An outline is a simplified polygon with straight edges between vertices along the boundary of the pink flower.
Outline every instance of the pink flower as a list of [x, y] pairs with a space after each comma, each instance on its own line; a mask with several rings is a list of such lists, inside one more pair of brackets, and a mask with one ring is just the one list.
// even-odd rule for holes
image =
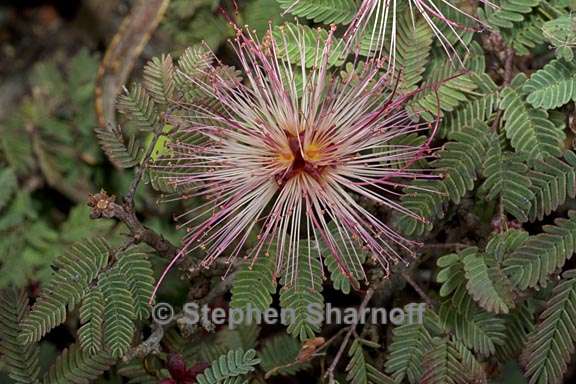
[[329, 33], [328, 41], [315, 44], [315, 65], [307, 72], [305, 56], [310, 47], [297, 28], [288, 27], [281, 32], [299, 40], [300, 65], [292, 65], [280, 58], [288, 54], [269, 35], [262, 45], [244, 32], [239, 31], [233, 45], [245, 77], [245, 82], [232, 81], [220, 68], [211, 66], [201, 78], [188, 79], [217, 101], [217, 109], [194, 104], [179, 133], [202, 137], [195, 143], [174, 142], [171, 146], [173, 157], [161, 167], [168, 169], [177, 163], [186, 170], [168, 178], [172, 184], [191, 187], [191, 195], [205, 197], [206, 203], [191, 210], [180, 217], [188, 232], [182, 249], [163, 274], [161, 281], [179, 257], [194, 251], [205, 251], [202, 266], [209, 267], [218, 257], [226, 257], [229, 263], [245, 252], [244, 246], [251, 233], [257, 232], [257, 243], [246, 256], [255, 261], [273, 248], [277, 256], [275, 269], [290, 282], [298, 275], [299, 257], [313, 257], [311, 250], [320, 243], [325, 244], [339, 264], [342, 273], [351, 276], [353, 272], [341, 256], [350, 251], [341, 245], [352, 240], [361, 243], [384, 269], [403, 258], [401, 254], [412, 253], [412, 243], [401, 236], [358, 202], [358, 198], [416, 217], [396, 202], [403, 180], [432, 176], [408, 167], [428, 153], [429, 141], [420, 146], [398, 145], [393, 142], [411, 133], [429, 130], [431, 125], [415, 123], [404, 107], [409, 95], [397, 96], [390, 78], [383, 76], [379, 61], [368, 62], [355, 72], [341, 74], [329, 72], [328, 59], [333, 41], [333, 28]]

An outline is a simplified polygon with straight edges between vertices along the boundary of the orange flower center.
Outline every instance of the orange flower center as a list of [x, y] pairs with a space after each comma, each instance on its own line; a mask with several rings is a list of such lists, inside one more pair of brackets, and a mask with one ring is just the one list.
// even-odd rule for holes
[[300, 173], [305, 172], [318, 180], [324, 167], [314, 164], [322, 158], [322, 149], [317, 143], [311, 143], [305, 144], [302, 149], [303, 133], [300, 134], [300, 137], [296, 137], [287, 131], [288, 144], [286, 149], [279, 154], [279, 161], [289, 169], [279, 182], [283, 182]]

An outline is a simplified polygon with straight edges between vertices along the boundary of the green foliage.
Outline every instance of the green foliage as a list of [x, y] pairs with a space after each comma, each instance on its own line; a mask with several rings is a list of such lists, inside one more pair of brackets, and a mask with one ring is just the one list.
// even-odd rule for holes
[[101, 239], [96, 238], [79, 243], [72, 247], [61, 257], [56, 260], [57, 270], [42, 295], [34, 304], [29, 314], [22, 322], [22, 340], [28, 344], [38, 341], [53, 328], [65, 321], [67, 309], [72, 310], [80, 302], [90, 285], [107, 264], [109, 255], [108, 245]]
[[150, 314], [150, 310], [149, 299], [151, 298], [155, 282], [152, 266], [149, 260], [149, 253], [142, 249], [142, 247], [132, 247], [118, 255], [116, 267], [122, 278], [127, 284], [130, 291], [130, 295], [134, 300], [134, 308], [137, 320], [144, 320], [148, 318]]
[[[525, 81], [525, 76], [521, 74], [514, 79], [511, 86], [504, 89], [502, 93], [502, 97], [500, 108], [504, 111], [503, 118], [505, 122], [504, 128], [507, 136], [511, 141], [513, 147], [519, 152], [524, 152], [528, 154], [530, 158], [536, 159], [540, 159], [550, 156], [560, 156], [564, 137], [562, 129], [549, 120], [547, 114], [543, 111], [531, 107], [527, 104], [522, 95], [518, 90], [523, 84], [523, 89], [526, 90], [528, 85], [532, 80]], [[530, 102], [530, 95], [527, 100]]]
[[23, 321], [21, 339], [28, 344], [37, 342], [52, 329], [66, 320], [67, 313], [81, 303], [80, 310], [81, 326], [78, 333], [81, 348], [90, 354], [95, 354], [103, 350], [109, 351], [112, 357], [118, 358], [124, 355], [130, 347], [135, 330], [134, 320], [139, 319], [146, 319], [149, 315], [148, 299], [150, 298], [154, 282], [151, 266], [146, 254], [132, 247], [115, 255], [116, 261], [111, 267], [109, 264], [112, 251], [103, 239], [81, 241], [56, 261], [58, 268], [49, 284], [41, 293], [30, 313]]
[[564, 15], [552, 20], [551, 20], [542, 25], [542, 31], [547, 41], [551, 43], [556, 49], [556, 55], [558, 59], [563, 59], [570, 62], [574, 57], [573, 48], [576, 44], [576, 29], [574, 28], [575, 22], [573, 15]]
[[221, 17], [215, 12], [220, 2], [219, 0], [173, 0], [170, 4], [167, 16], [163, 20], [159, 29], [167, 35], [172, 45], [171, 50], [182, 50], [189, 46], [202, 43], [204, 41], [211, 49], [215, 49], [223, 43], [227, 37], [231, 37], [232, 33], [225, 19]]
[[350, 293], [351, 286], [358, 287], [359, 281], [365, 278], [364, 271], [362, 265], [367, 258], [368, 252], [362, 248], [361, 244], [350, 237], [346, 237], [331, 223], [328, 228], [331, 233], [333, 238], [336, 240], [333, 246], [337, 250], [340, 261], [350, 271], [350, 275], [344, 274], [340, 265], [329, 245], [324, 242], [320, 244], [320, 251], [324, 259], [324, 263], [326, 268], [329, 272], [334, 289], [339, 290], [346, 294]]
[[488, 199], [498, 199], [505, 212], [509, 213], [521, 221], [527, 221], [529, 212], [532, 206], [531, 202], [535, 196], [531, 189], [531, 183], [530, 179], [527, 175], [528, 171], [528, 167], [523, 161], [522, 156], [509, 152], [503, 152], [497, 137], [494, 136], [489, 150], [483, 166], [484, 168], [483, 175], [486, 178], [479, 191], [486, 191]]
[[[174, 76], [175, 70], [173, 61], [171, 55], [163, 55], [161, 58], [155, 57], [148, 63], [144, 69], [144, 85], [150, 96], [156, 103], [162, 106], [166, 106], [173, 96], [175, 89]], [[142, 103], [150, 104], [150, 99], [143, 99]], [[152, 111], [147, 113], [154, 115]], [[142, 114], [146, 117], [146, 112]], [[145, 110], [147, 108], [141, 108]]]
[[392, 342], [388, 348], [390, 355], [386, 362], [386, 372], [389, 373], [396, 382], [402, 382], [405, 378], [411, 383], [418, 383], [422, 373], [422, 360], [424, 353], [429, 346], [433, 335], [426, 325], [416, 323], [402, 325], [394, 328]]
[[130, 120], [138, 125], [140, 128], [148, 130], [153, 130], [158, 123], [159, 117], [156, 107], [145, 88], [139, 84], [134, 84], [132, 88], [119, 98], [118, 105], [118, 109], [122, 112], [127, 115]]
[[242, 13], [245, 24], [250, 25], [251, 29], [255, 30], [258, 36], [264, 36], [270, 28], [270, 25], [277, 25], [281, 23], [284, 14], [277, 0], [253, 0], [255, 1], [248, 2]]
[[483, 308], [488, 311], [496, 313], [508, 313], [510, 309], [514, 307], [513, 294], [511, 285], [503, 274], [500, 267], [490, 255], [480, 255], [476, 253], [470, 253], [462, 259], [467, 283], [466, 288], [475, 301]]
[[113, 356], [117, 358], [122, 356], [129, 348], [135, 328], [133, 322], [135, 315], [134, 301], [127, 282], [119, 271], [115, 269], [103, 274], [99, 282], [99, 287], [102, 291], [105, 298], [104, 319], [103, 327], [104, 341], [109, 348]]
[[[508, 306], [512, 306], [509, 288], [495, 285], [502, 283], [490, 281], [495, 276], [496, 269], [491, 270], [492, 276], [488, 276], [487, 268], [483, 268], [478, 260], [478, 248], [470, 247], [456, 254], [451, 254], [444, 256], [438, 260], [437, 265], [442, 268], [437, 277], [437, 281], [443, 284], [440, 290], [441, 296], [445, 297], [439, 311], [439, 315], [444, 323], [453, 329], [457, 338], [468, 348], [472, 349], [481, 355], [491, 355], [495, 353], [496, 347], [503, 344], [504, 336], [504, 324], [503, 319], [492, 314], [481, 310], [474, 303], [466, 290], [470, 291], [471, 295], [483, 305], [493, 310], [507, 312]], [[482, 280], [492, 286], [485, 291], [481, 291], [478, 284]], [[498, 297], [487, 298], [488, 291], [496, 293]], [[478, 272], [484, 269], [484, 274]]]
[[460, 131], [467, 127], [471, 127], [476, 121], [487, 122], [497, 106], [499, 98], [499, 92], [498, 88], [491, 78], [486, 74], [479, 74], [473, 78], [478, 85], [478, 89], [479, 95], [471, 99], [471, 101], [460, 106], [452, 112], [448, 114], [440, 127], [440, 136], [445, 137], [449, 136], [452, 132]]
[[576, 337], [576, 326], [573, 320], [576, 316], [576, 271], [570, 270], [562, 273], [562, 279], [554, 289], [546, 304], [546, 309], [540, 314], [536, 328], [528, 337], [526, 348], [521, 358], [530, 383], [562, 383], [562, 377], [568, 368], [568, 364], [575, 349]]
[[504, 33], [503, 35], [509, 46], [511, 46], [518, 55], [529, 55], [534, 48], [544, 43], [544, 37], [542, 31], [545, 22], [541, 15], [534, 14], [527, 16], [526, 20], [521, 23], [515, 28]]
[[260, 363], [260, 360], [256, 358], [256, 351], [252, 350], [245, 351], [241, 350], [231, 350], [226, 354], [221, 356], [211, 364], [212, 365], [196, 378], [196, 383], [201, 384], [234, 383], [238, 382], [231, 379], [250, 373], [254, 370], [254, 366]]
[[18, 341], [18, 336], [21, 330], [21, 322], [28, 311], [28, 298], [24, 290], [11, 288], [7, 288], [0, 291], [0, 304], [3, 309], [0, 314], [0, 353], [2, 356], [2, 360], [10, 376], [16, 383], [29, 384], [35, 384], [39, 383], [39, 375], [40, 371], [38, 350], [36, 345], [24, 345]]
[[527, 100], [534, 108], [553, 109], [560, 107], [571, 101], [576, 101], [576, 65], [572, 63], [561, 60], [553, 60], [542, 68], [534, 73], [525, 83], [521, 90], [527, 94]]
[[401, 77], [399, 86], [402, 92], [413, 92], [418, 88], [418, 84], [422, 81], [430, 55], [433, 41], [433, 32], [424, 20], [418, 19], [415, 23], [408, 9], [402, 15], [398, 20], [397, 33], [396, 64], [401, 70]]
[[498, 8], [494, 10], [487, 4], [484, 9], [487, 21], [492, 27], [508, 29], [514, 28], [516, 23], [519, 23], [525, 20], [525, 15], [531, 13], [534, 7], [538, 6], [540, 4], [540, 0], [500, 0]]
[[462, 383], [466, 382], [462, 373], [465, 372], [465, 368], [458, 359], [458, 351], [450, 342], [447, 338], [434, 338], [432, 341], [432, 347], [427, 351], [423, 357], [423, 373], [420, 382], [428, 384], [439, 384], [444, 383], [449, 384]]
[[91, 55], [87, 49], [82, 49], [72, 56], [55, 56], [48, 60], [37, 63], [21, 82], [24, 89], [29, 87], [31, 91], [10, 112], [7, 118], [0, 122], [0, 155], [19, 177], [39, 176], [49, 185], [75, 201], [81, 200], [78, 196], [88, 192], [96, 170], [93, 166], [100, 163], [101, 156], [97, 147], [93, 146], [94, 136], [92, 129], [96, 124], [93, 103], [93, 94], [98, 65], [98, 57]]
[[94, 354], [102, 349], [102, 340], [103, 336], [102, 331], [104, 322], [105, 308], [105, 303], [102, 290], [98, 288], [94, 288], [86, 295], [80, 308], [80, 318], [81, 326], [78, 331], [78, 337], [81, 348], [89, 353]]
[[301, 347], [297, 340], [285, 334], [281, 334], [265, 341], [261, 351], [257, 354], [261, 360], [262, 367], [266, 372], [270, 372], [272, 376], [279, 375], [293, 376], [298, 372], [312, 367], [307, 363], [295, 363]]
[[[276, 267], [276, 259], [275, 255], [269, 252], [267, 256], [261, 255], [253, 265], [252, 261], [246, 261], [236, 275], [231, 292], [232, 293], [231, 306], [235, 308], [246, 308], [250, 307], [254, 309], [265, 310], [272, 304], [272, 296], [276, 291], [276, 281], [274, 276], [274, 272]], [[276, 251], [272, 246], [270, 251]]]
[[346, 380], [352, 384], [395, 384], [394, 380], [386, 375], [378, 371], [374, 366], [367, 362], [363, 347], [366, 346], [375, 348], [379, 348], [379, 345], [360, 339], [354, 339], [348, 353], [350, 360], [346, 368], [347, 374]]
[[296, 16], [310, 19], [317, 23], [329, 24], [333, 23], [338, 24], [349, 24], [357, 12], [357, 6], [354, 0], [300, 0], [296, 1], [292, 0], [277, 0], [281, 7], [285, 10]]
[[293, 336], [298, 337], [302, 340], [314, 337], [314, 335], [320, 331], [321, 325], [316, 320], [316, 316], [311, 312], [311, 308], [314, 308], [316, 312], [324, 310], [324, 297], [322, 294], [322, 277], [320, 255], [317, 249], [311, 248], [309, 249], [301, 249], [298, 255], [297, 265], [288, 272], [283, 275], [283, 286], [280, 292], [280, 304], [283, 309], [287, 310], [287, 313], [293, 313], [293, 316], [289, 316], [287, 332]]
[[517, 358], [526, 343], [528, 336], [534, 329], [535, 312], [536, 308], [532, 300], [527, 300], [510, 312], [510, 314], [506, 319], [505, 343], [497, 347], [497, 354], [500, 361], [508, 361]]
[[545, 216], [550, 214], [554, 211], [569, 198], [574, 198], [576, 193], [576, 154], [571, 151], [566, 151], [562, 159], [551, 157], [534, 162], [533, 168], [529, 174], [534, 194], [534, 198], [530, 212], [530, 220], [542, 220]]
[[10, 168], [0, 169], [0, 212], [10, 200], [12, 196], [15, 192], [18, 186], [16, 177], [14, 171]]
[[[447, 142], [438, 154], [438, 159], [431, 163], [436, 172], [444, 177], [440, 180], [417, 181], [405, 188], [402, 198], [403, 205], [418, 216], [428, 221], [444, 215], [444, 204], [450, 201], [458, 204], [466, 192], [472, 189], [485, 158], [490, 142], [487, 125], [477, 121], [470, 127], [466, 128], [459, 132], [454, 132], [450, 137], [453, 141]], [[432, 229], [431, 223], [422, 223], [411, 217], [399, 214], [396, 218], [396, 225], [404, 234], [420, 236]]]
[[[319, 63], [319, 59], [320, 53], [316, 47], [324, 47], [329, 39], [329, 34], [327, 30], [321, 28], [315, 29], [305, 25], [289, 23], [279, 26], [274, 26], [272, 34], [277, 44], [278, 56], [295, 64], [300, 64], [302, 60], [301, 58], [302, 52], [305, 59], [306, 67], [310, 68]], [[342, 53], [344, 44], [341, 39], [334, 37], [332, 39], [331, 51], [328, 61], [328, 65], [341, 65], [344, 61]]]
[[424, 75], [424, 80], [420, 86], [426, 87], [417, 94], [410, 104], [410, 109], [416, 114], [422, 114], [424, 119], [429, 120], [433, 120], [438, 117], [444, 116], [444, 112], [452, 112], [463, 103], [467, 102], [478, 87], [470, 74], [456, 73], [444, 57], [434, 57], [429, 64]]
[[82, 350], [77, 343], [63, 351], [46, 375], [43, 381], [44, 384], [60, 384], [64, 383], [83, 384], [90, 384], [101, 375], [108, 370], [114, 365], [115, 361], [106, 351], [102, 351], [95, 354], [91, 354]]
[[555, 220], [555, 225], [545, 225], [543, 228], [544, 232], [540, 234], [530, 237], [504, 261], [505, 271], [510, 278], [514, 285], [523, 290], [534, 287], [541, 286], [545, 286], [551, 274], [555, 272], [565, 264], [566, 260], [572, 256], [576, 247], [575, 229], [576, 227], [576, 212], [569, 212], [567, 219], [561, 218]]
[[106, 154], [111, 162], [120, 168], [131, 168], [139, 164], [140, 148], [133, 135], [127, 142], [123, 135], [123, 134], [119, 128], [111, 128], [107, 129], [95, 128], [95, 132], [99, 143], [102, 149]]

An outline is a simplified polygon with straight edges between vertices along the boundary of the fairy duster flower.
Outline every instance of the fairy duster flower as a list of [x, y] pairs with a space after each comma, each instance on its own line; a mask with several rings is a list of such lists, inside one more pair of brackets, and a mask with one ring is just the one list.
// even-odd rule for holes
[[[178, 163], [181, 171], [167, 179], [175, 185], [189, 187], [188, 196], [204, 197], [206, 202], [183, 215], [183, 224], [188, 230], [181, 251], [168, 267], [161, 280], [179, 257], [194, 251], [206, 252], [201, 266], [208, 267], [220, 256], [230, 262], [240, 256], [255, 260], [275, 251], [277, 272], [290, 282], [297, 276], [300, 257], [312, 257], [311, 249], [321, 243], [332, 254], [344, 274], [350, 276], [354, 273], [341, 256], [351, 251], [342, 245], [354, 241], [360, 243], [385, 270], [412, 250], [413, 245], [368, 210], [362, 200], [416, 217], [396, 202], [405, 180], [429, 176], [411, 166], [428, 152], [429, 141], [419, 146], [399, 144], [405, 135], [430, 129], [429, 125], [417, 124], [404, 108], [408, 96], [394, 93], [394, 80], [382, 74], [381, 62], [372, 61], [344, 74], [331, 72], [328, 61], [334, 40], [332, 28], [327, 39], [311, 47], [296, 28], [287, 27], [282, 34], [298, 41], [299, 63], [293, 64], [281, 58], [289, 56], [288, 48], [268, 36], [263, 43], [256, 41], [248, 32], [238, 31], [233, 46], [245, 78], [243, 82], [231, 80], [229, 75], [212, 65], [199, 76], [187, 79], [217, 103], [216, 108], [207, 107], [205, 103], [189, 105], [190, 114], [180, 124], [179, 133], [201, 137], [193, 142], [172, 142], [172, 155], [165, 167]], [[256, 245], [247, 251], [245, 244], [254, 232]], [[312, 51], [315, 63], [310, 70], [306, 68], [307, 57]]]

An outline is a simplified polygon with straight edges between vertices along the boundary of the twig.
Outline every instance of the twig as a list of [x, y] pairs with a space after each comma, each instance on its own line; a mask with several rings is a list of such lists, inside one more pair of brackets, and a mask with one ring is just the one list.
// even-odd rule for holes
[[[333, 361], [326, 372], [323, 378], [328, 378], [330, 384], [335, 383], [334, 376], [334, 372], [349, 342], [351, 337], [355, 331], [357, 326], [357, 322], [350, 326], [340, 347]], [[370, 288], [366, 292], [365, 296], [359, 308], [358, 313], [364, 313], [367, 305], [371, 299], [374, 293], [374, 289]]]
[[419, 248], [424, 249], [439, 249], [454, 248], [459, 249], [468, 247], [469, 245], [462, 243], [439, 243], [435, 244], [424, 244]]
[[429, 297], [426, 293], [418, 284], [412, 277], [410, 274], [405, 271], [401, 271], [400, 273], [403, 278], [418, 294], [428, 305], [430, 308], [434, 308], [436, 303], [433, 299]]
[[91, 218], [98, 218], [102, 217], [119, 220], [127, 226], [136, 243], [142, 242], [148, 245], [157, 251], [162, 256], [168, 258], [173, 258], [177, 252], [177, 248], [162, 236], [143, 225], [137, 217], [132, 206], [126, 204], [122, 205], [115, 203], [115, 196], [109, 196], [104, 190], [96, 195], [92, 195], [89, 199], [88, 204], [91, 208]]
[[514, 50], [511, 48], [507, 48], [505, 52], [506, 56], [505, 55], [504, 72], [504, 85], [507, 85], [511, 83], [513, 76], [513, 74], [515, 54]]
[[143, 342], [126, 353], [126, 354], [123, 358], [124, 361], [129, 361], [136, 357], [142, 358], [152, 353], [160, 352], [160, 344], [165, 334], [164, 329], [160, 324], [154, 323], [152, 326], [153, 330], [150, 336]]

